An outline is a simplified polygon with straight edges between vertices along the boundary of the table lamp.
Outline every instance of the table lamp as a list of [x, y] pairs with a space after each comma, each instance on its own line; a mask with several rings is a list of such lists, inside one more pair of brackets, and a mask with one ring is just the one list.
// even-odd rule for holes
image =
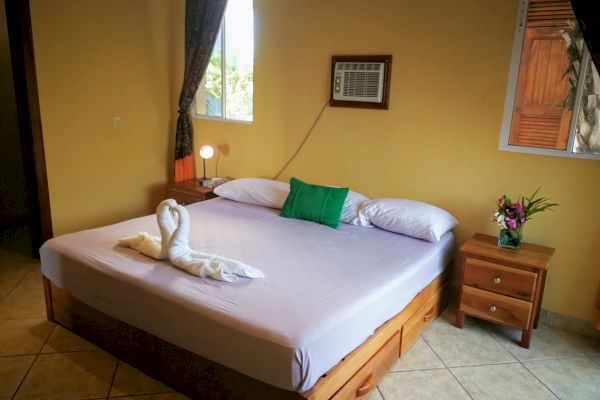
[[208, 145], [204, 145], [200, 148], [199, 152], [200, 156], [203, 160], [203, 177], [202, 182], [203, 182], [207, 180], [206, 173], [206, 160], [212, 158], [214, 154], [214, 150], [212, 146]]

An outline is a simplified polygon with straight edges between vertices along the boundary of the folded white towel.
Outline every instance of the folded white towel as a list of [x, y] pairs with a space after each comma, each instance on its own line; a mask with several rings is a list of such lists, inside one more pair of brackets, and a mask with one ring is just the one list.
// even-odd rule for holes
[[180, 204], [170, 208], [178, 217], [178, 224], [170, 239], [168, 250], [169, 259], [173, 265], [195, 275], [202, 277], [210, 277], [221, 281], [234, 282], [238, 280], [238, 276], [250, 278], [264, 278], [265, 276], [262, 271], [238, 261], [216, 255], [201, 252], [191, 249], [188, 244], [190, 218], [186, 209]]
[[171, 208], [178, 204], [172, 199], [168, 199], [161, 202], [157, 208], [157, 220], [161, 234], [161, 239], [146, 232], [140, 232], [138, 235], [119, 239], [118, 244], [124, 247], [129, 247], [134, 249], [145, 255], [158, 260], [166, 260], [168, 257], [168, 247], [169, 241], [176, 227], [176, 225], [171, 214]]

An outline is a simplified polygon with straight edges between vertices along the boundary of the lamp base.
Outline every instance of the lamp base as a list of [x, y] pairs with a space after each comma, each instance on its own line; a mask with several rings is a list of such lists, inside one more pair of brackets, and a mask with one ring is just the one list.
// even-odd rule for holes
[[214, 184], [212, 180], [210, 179], [200, 179], [200, 181], [199, 181], [202, 186], [208, 188], [214, 188]]
[[199, 179], [199, 184], [203, 186], [203, 187], [212, 188], [216, 188], [216, 187], [229, 181], [230, 179], [225, 178], [221, 178], [215, 177], [216, 178], [206, 179]]

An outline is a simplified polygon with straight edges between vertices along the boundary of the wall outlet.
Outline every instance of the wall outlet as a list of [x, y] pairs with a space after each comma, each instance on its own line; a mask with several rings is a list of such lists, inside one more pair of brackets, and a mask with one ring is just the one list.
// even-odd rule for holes
[[113, 129], [117, 130], [122, 128], [122, 118], [118, 116], [117, 116], [113, 118]]

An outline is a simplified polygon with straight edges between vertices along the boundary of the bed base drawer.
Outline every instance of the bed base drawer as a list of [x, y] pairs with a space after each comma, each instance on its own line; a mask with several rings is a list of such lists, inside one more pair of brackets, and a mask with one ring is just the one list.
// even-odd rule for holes
[[445, 300], [443, 296], [445, 292], [443, 286], [425, 302], [412, 317], [411, 316], [403, 326], [402, 333], [402, 338], [400, 352], [400, 356], [405, 354], [424, 331], [445, 307]]
[[384, 376], [397, 360], [400, 346], [400, 333], [398, 332], [345, 384], [342, 387], [332, 398], [332, 400], [365, 399], [368, 395], [376, 386], [380, 379]]
[[531, 312], [532, 303], [506, 296], [497, 294], [468, 286], [462, 286], [462, 295], [460, 307], [460, 311], [472, 316], [503, 324], [520, 329], [527, 329]]

